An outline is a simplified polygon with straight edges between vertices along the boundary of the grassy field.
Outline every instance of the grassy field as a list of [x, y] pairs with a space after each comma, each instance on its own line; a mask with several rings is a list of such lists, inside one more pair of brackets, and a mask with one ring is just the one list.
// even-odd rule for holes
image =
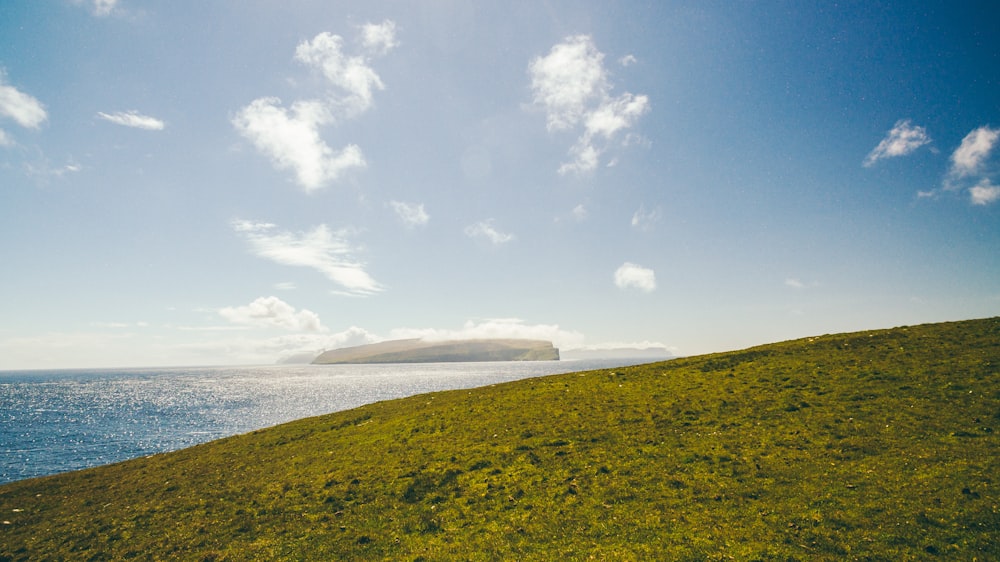
[[433, 393], [303, 420], [178, 451], [83, 471], [0, 486], [0, 559], [391, 560], [1000, 560], [1000, 318], [819, 337], [635, 367], [551, 376], [470, 390]]

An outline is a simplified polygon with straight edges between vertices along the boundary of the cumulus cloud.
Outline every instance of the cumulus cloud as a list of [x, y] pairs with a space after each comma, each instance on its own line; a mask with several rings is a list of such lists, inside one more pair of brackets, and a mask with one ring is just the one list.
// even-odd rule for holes
[[[337, 180], [349, 169], [366, 167], [362, 150], [353, 143], [336, 151], [321, 138], [320, 129], [345, 119], [356, 118], [374, 105], [374, 92], [384, 89], [384, 83], [372, 67], [370, 56], [345, 53], [343, 37], [327, 32], [323, 32], [297, 46], [294, 59], [321, 73], [330, 87], [322, 96], [307, 100], [296, 100], [286, 109], [277, 97], [258, 98], [240, 110], [232, 120], [233, 126], [261, 152], [269, 157], [277, 168], [294, 172], [298, 182], [308, 193]], [[380, 24], [367, 24], [361, 27], [363, 45], [369, 55], [383, 55], [396, 46], [395, 24], [388, 20]]]
[[47, 113], [42, 103], [35, 98], [6, 83], [6, 74], [0, 69], [0, 117], [5, 117], [11, 119], [23, 128], [38, 129], [47, 119]]
[[952, 164], [950, 174], [954, 178], [961, 178], [976, 174], [980, 172], [986, 159], [1000, 138], [1000, 129], [993, 129], [987, 126], [982, 126], [969, 133], [963, 140], [959, 148], [955, 150], [951, 157]]
[[988, 205], [1000, 200], [997, 187], [993, 182], [997, 172], [995, 161], [991, 161], [991, 154], [1000, 140], [1000, 129], [995, 129], [988, 126], [982, 126], [965, 135], [959, 147], [950, 156], [951, 165], [943, 183], [943, 190], [948, 191], [968, 190], [971, 202], [975, 205]]
[[489, 339], [493, 338], [510, 339], [534, 339], [551, 341], [557, 347], [578, 347], [583, 344], [584, 336], [578, 332], [565, 330], [554, 324], [527, 324], [522, 319], [512, 318], [495, 318], [497, 319], [468, 320], [461, 329], [411, 328], [394, 329], [391, 333], [391, 339], [419, 338], [428, 341], [443, 341], [461, 339]]
[[567, 38], [563, 43], [555, 45], [546, 56], [534, 58], [529, 67], [532, 81], [531, 86], [534, 93], [534, 102], [546, 108], [547, 128], [551, 131], [573, 128], [588, 112], [593, 103], [604, 98], [608, 87], [603, 62], [604, 55], [597, 50], [589, 36], [579, 35]]
[[332, 93], [329, 99], [331, 103], [340, 108], [350, 117], [359, 114], [370, 108], [373, 104], [374, 91], [384, 89], [384, 85], [379, 76], [369, 64], [369, 60], [362, 55], [349, 56], [342, 51], [343, 37], [323, 31], [311, 40], [303, 42], [296, 48], [295, 59], [320, 71], [329, 82], [338, 89], [339, 93]]
[[94, 14], [102, 17], [110, 15], [114, 10], [119, 0], [93, 0], [93, 4]]
[[482, 238], [489, 241], [494, 245], [501, 245], [514, 239], [514, 235], [500, 231], [495, 228], [493, 219], [488, 219], [465, 227], [465, 234], [471, 238]]
[[426, 225], [429, 221], [429, 216], [426, 212], [423, 204], [409, 203], [394, 200], [389, 203], [399, 218], [405, 226], [412, 228]]
[[584, 204], [581, 203], [572, 209], [571, 213], [574, 219], [579, 222], [586, 220], [589, 214], [587, 209]]
[[314, 312], [304, 309], [296, 311], [294, 307], [274, 296], [258, 298], [248, 305], [233, 307], [225, 307], [218, 310], [219, 315], [234, 324], [256, 327], [274, 327], [293, 331], [314, 332], [324, 332], [328, 330], [322, 324], [318, 316]]
[[384, 288], [365, 271], [365, 265], [353, 258], [358, 249], [350, 243], [351, 231], [347, 229], [332, 231], [325, 225], [319, 225], [310, 231], [297, 233], [276, 231], [276, 226], [269, 223], [259, 223], [243, 220], [237, 220], [232, 222], [232, 228], [246, 239], [255, 255], [285, 265], [307, 267], [316, 270], [341, 287], [340, 293], [361, 296], [381, 292]]
[[1000, 186], [993, 185], [988, 178], [984, 178], [976, 185], [969, 189], [972, 203], [976, 205], [987, 205], [1000, 200]]
[[367, 165], [358, 145], [351, 144], [339, 150], [334, 150], [324, 142], [319, 133], [320, 126], [329, 123], [332, 118], [325, 104], [314, 100], [294, 102], [290, 110], [283, 108], [278, 98], [269, 97], [255, 100], [237, 113], [232, 122], [239, 132], [254, 144], [259, 151], [269, 156], [276, 168], [293, 170], [299, 183], [308, 192], [324, 187], [328, 182], [336, 180], [346, 171], [352, 168], [362, 168]]
[[868, 154], [863, 163], [864, 167], [871, 167], [879, 160], [894, 157], [904, 156], [911, 153], [923, 145], [929, 144], [931, 140], [924, 127], [916, 126], [908, 119], [898, 121], [883, 140]]
[[117, 112], [110, 114], [102, 112], [98, 112], [98, 117], [115, 124], [119, 125], [147, 130], [164, 130], [165, 124], [162, 120], [146, 115], [144, 115], [134, 110], [124, 112]]
[[362, 36], [362, 44], [366, 50], [378, 55], [383, 55], [399, 45], [396, 36], [396, 26], [394, 22], [390, 20], [386, 20], [379, 24], [368, 23], [361, 26]]
[[655, 272], [651, 269], [645, 268], [634, 263], [626, 262], [615, 271], [614, 278], [615, 285], [621, 289], [635, 288], [645, 292], [651, 292], [656, 289]]
[[[572, 36], [554, 46], [546, 56], [536, 57], [529, 65], [534, 105], [545, 109], [547, 130], [552, 131], [581, 130], [580, 136], [569, 152], [572, 159], [558, 167], [559, 174], [590, 172], [598, 166], [600, 155], [607, 149], [607, 145], [618, 132], [633, 126], [641, 115], [649, 111], [649, 98], [644, 95], [634, 95], [627, 92], [615, 97], [611, 95], [612, 87], [603, 63], [604, 54], [597, 50], [589, 35]], [[626, 57], [622, 62], [633, 60]]]

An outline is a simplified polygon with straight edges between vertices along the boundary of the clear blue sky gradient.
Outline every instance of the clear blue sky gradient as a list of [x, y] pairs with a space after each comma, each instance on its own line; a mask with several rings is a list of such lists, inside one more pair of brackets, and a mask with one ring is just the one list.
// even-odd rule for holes
[[119, 0], [10, 0], [0, 10], [0, 369], [113, 366], [269, 363], [287, 355], [400, 337], [539, 337], [566, 349], [660, 345], [685, 356], [810, 335], [1000, 315], [1000, 7], [994, 2], [534, 2], [190, 2]]

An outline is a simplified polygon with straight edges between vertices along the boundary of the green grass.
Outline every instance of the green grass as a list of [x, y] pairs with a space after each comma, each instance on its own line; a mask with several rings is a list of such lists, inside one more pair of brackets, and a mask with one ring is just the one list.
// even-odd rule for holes
[[0, 559], [372, 560], [851, 560], [1000, 560], [1000, 318], [812, 338], [650, 365], [544, 377], [476, 389], [427, 394], [307, 419], [174, 452], [78, 472], [0, 485]]

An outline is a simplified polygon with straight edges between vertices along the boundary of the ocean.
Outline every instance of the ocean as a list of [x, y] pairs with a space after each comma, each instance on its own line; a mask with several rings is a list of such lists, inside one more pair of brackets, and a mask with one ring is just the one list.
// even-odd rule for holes
[[76, 470], [169, 451], [310, 416], [348, 409], [370, 403], [435, 391], [475, 387], [559, 373], [614, 367], [649, 360], [602, 360], [368, 365], [282, 365], [278, 366], [28, 371], [0, 371], [0, 483]]

